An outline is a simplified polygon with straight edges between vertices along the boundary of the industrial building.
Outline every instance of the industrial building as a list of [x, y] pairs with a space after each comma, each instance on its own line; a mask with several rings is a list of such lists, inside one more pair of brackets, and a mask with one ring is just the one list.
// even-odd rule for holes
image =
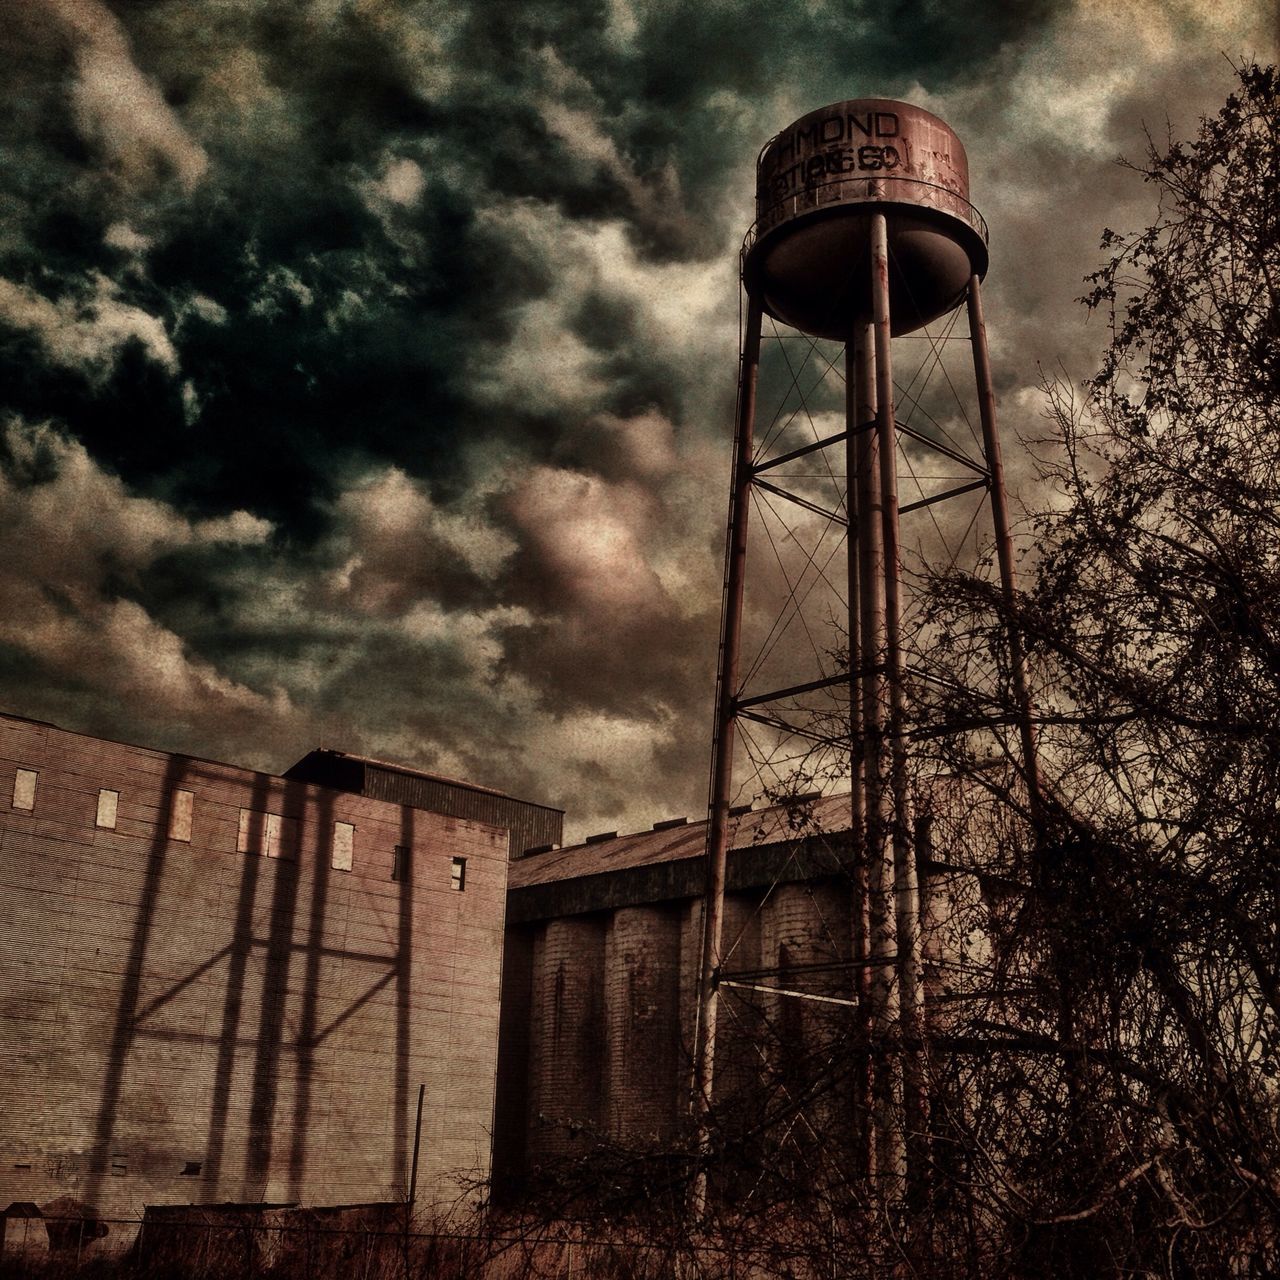
[[[676, 819], [635, 835], [604, 835], [572, 848], [539, 853], [514, 862], [510, 871], [504, 974], [498, 1123], [495, 1130], [495, 1168], [504, 1178], [584, 1149], [594, 1138], [639, 1144], [670, 1139], [687, 1118], [705, 887], [706, 823]], [[806, 831], [787, 830], [785, 809], [735, 811], [726, 903], [726, 936], [733, 943], [725, 970], [738, 973], [839, 960], [849, 955], [850, 908], [846, 831], [831, 837], [817, 833], [848, 825], [848, 796], [812, 801], [805, 807]], [[720, 1094], [740, 1089], [758, 1051], [746, 1029], [727, 1027], [716, 1084]], [[848, 985], [847, 968], [834, 981]]]
[[[605, 834], [562, 849], [560, 811], [411, 769], [332, 751], [313, 752], [280, 777], [90, 737], [12, 716], [0, 716], [0, 888], [5, 926], [0, 951], [4, 1017], [0, 1031], [0, 1198], [42, 1204], [68, 1195], [106, 1218], [139, 1218], [146, 1205], [249, 1203], [328, 1205], [405, 1199], [418, 1146], [417, 1207], [441, 1206], [493, 1172], [500, 1188], [516, 1188], [528, 1172], [604, 1140], [643, 1146], [672, 1139], [687, 1122], [701, 939], [707, 824], [672, 818], [636, 835]], [[722, 1034], [715, 1095], [740, 1096], [767, 1077], [775, 1054], [814, 1046], [826, 1027], [851, 1025], [850, 1011], [785, 1000], [762, 989], [801, 982], [809, 992], [853, 996], [847, 797], [805, 797], [789, 806], [735, 809], [725, 904], [726, 976], [740, 978]], [[928, 904], [950, 893], [944, 868], [930, 864]], [[424, 1103], [415, 1145], [418, 1090]]]
[[[494, 1163], [496, 1186], [517, 1188], [527, 1173], [589, 1151], [598, 1141], [637, 1151], [658, 1147], [688, 1130], [705, 900], [707, 822], [680, 819], [656, 822], [652, 830], [630, 835], [603, 834], [571, 848], [532, 852], [511, 865], [509, 876]], [[861, 892], [851, 856], [849, 794], [814, 794], [763, 808], [737, 807], [731, 812], [724, 907], [720, 1026], [712, 1095], [722, 1133], [762, 1122], [782, 1090], [821, 1092], [789, 1142], [823, 1141], [837, 1149], [858, 1128], [854, 1063], [866, 1050], [856, 940]], [[962, 787], [936, 777], [924, 791], [917, 827], [921, 888], [919, 927], [925, 1016], [936, 1031], [945, 1026], [956, 982], [975, 960], [989, 959], [990, 937], [981, 876], [937, 853], [935, 839], [954, 853], [972, 841], [971, 824], [985, 822]]]
[[413, 1168], [418, 1090], [423, 1087], [417, 1192], [420, 1207], [457, 1197], [456, 1176], [488, 1175], [497, 1047], [499, 987], [510, 831], [558, 838], [562, 814], [468, 785], [333, 752], [313, 753], [283, 777], [99, 739], [12, 716], [0, 717], [0, 1205], [73, 1197], [107, 1218], [140, 1216], [145, 1205], [219, 1201], [330, 1204], [404, 1198]]
[[[280, 777], [90, 737], [12, 716], [0, 716], [3, 1023], [0, 1027], [0, 1195], [5, 1203], [73, 1197], [106, 1218], [139, 1216], [146, 1205], [220, 1202], [333, 1204], [404, 1198], [412, 1169], [418, 1088], [424, 1086], [417, 1187], [419, 1208], [455, 1199], [461, 1183], [497, 1172], [505, 1184], [598, 1138], [644, 1143], [673, 1137], [686, 1116], [705, 871], [705, 823], [670, 819], [639, 835], [605, 835], [562, 849], [560, 811], [433, 775], [333, 751], [314, 751]], [[794, 809], [736, 810], [726, 904], [733, 973], [799, 968], [848, 955], [850, 915], [844, 797], [808, 800], [801, 830]], [[758, 1045], [727, 1030], [716, 1090], [731, 1091], [757, 1072]], [[839, 970], [823, 981], [834, 991], [850, 982]]]

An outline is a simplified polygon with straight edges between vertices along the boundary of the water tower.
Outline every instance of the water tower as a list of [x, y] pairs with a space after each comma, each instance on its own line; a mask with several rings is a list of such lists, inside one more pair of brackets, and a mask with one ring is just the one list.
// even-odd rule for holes
[[[868, 1172], [901, 1182], [914, 1130], [922, 1132], [924, 1102], [919, 1047], [923, 1041], [919, 910], [904, 730], [907, 701], [902, 624], [900, 513], [978, 488], [989, 494], [1002, 590], [1012, 600], [1014, 574], [980, 286], [988, 267], [986, 224], [969, 200], [967, 158], [959, 138], [945, 122], [917, 106], [882, 98], [839, 102], [807, 114], [766, 143], [757, 164], [756, 219], [742, 250], [742, 282], [747, 302], [741, 357], [710, 798], [707, 890], [695, 1059], [694, 1104], [705, 1141], [715, 1049], [717, 994], [722, 979], [723, 899], [735, 739], [740, 716], [758, 719], [769, 703], [821, 685], [847, 687], [852, 829], [858, 881], [851, 969], [860, 976], [852, 1004], [865, 1021], [869, 1042], [881, 1045], [866, 1087]], [[802, 454], [842, 450], [846, 483], [842, 510], [824, 513], [847, 527], [848, 665], [839, 674], [745, 697], [739, 683], [739, 656], [747, 566], [747, 525], [753, 485], [790, 497], [767, 477], [771, 469]], [[896, 417], [891, 338], [919, 330], [963, 305], [967, 308], [983, 455], [968, 482], [899, 509], [897, 463], [901, 429]], [[756, 389], [764, 315], [811, 337], [844, 343], [844, 429], [776, 457], [759, 457], [755, 448]], [[1012, 633], [1008, 638], [1028, 784], [1034, 794], [1034, 751], [1020, 644]], [[915, 448], [948, 450], [939, 440], [905, 429]]]

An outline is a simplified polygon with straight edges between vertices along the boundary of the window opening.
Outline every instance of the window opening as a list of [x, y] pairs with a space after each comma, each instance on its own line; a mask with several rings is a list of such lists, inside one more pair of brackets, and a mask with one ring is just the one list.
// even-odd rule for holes
[[452, 890], [460, 892], [465, 891], [466, 867], [466, 859], [462, 857], [454, 857], [452, 860], [450, 885]]
[[31, 811], [34, 807], [36, 787], [38, 775], [37, 771], [23, 768], [18, 768], [15, 775], [12, 802], [13, 809]]
[[189, 842], [191, 838], [194, 794], [192, 791], [178, 789], [173, 794], [170, 816], [169, 838], [178, 841]]
[[352, 870], [353, 858], [354, 824], [342, 822], [335, 822], [334, 827], [331, 864], [333, 868], [348, 872]]
[[391, 879], [395, 881], [405, 881], [409, 880], [410, 862], [410, 849], [405, 846], [395, 846], [393, 853]]
[[95, 825], [100, 828], [109, 829], [115, 829], [117, 822], [119, 792], [109, 789], [102, 789], [99, 793]]
[[240, 812], [237, 845], [237, 852], [257, 854], [271, 858], [293, 859], [297, 856], [298, 844], [298, 819], [274, 813], [257, 811], [242, 808]]

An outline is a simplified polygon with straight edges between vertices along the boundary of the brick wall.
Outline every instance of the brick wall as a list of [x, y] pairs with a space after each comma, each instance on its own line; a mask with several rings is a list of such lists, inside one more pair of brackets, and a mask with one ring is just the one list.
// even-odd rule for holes
[[[540, 1163], [584, 1152], [597, 1134], [629, 1144], [671, 1140], [688, 1119], [692, 1035], [700, 958], [701, 914], [700, 901], [672, 900], [509, 927], [504, 982], [496, 1167], [512, 1179]], [[755, 1086], [760, 1074], [759, 997], [722, 991], [715, 1086], [715, 1098], [727, 1106]], [[734, 947], [727, 969], [750, 969], [760, 964], [760, 894], [728, 894], [725, 906], [725, 945]]]
[[[325, 1204], [403, 1195], [409, 1176], [418, 1085], [425, 1085], [418, 1203], [455, 1196], [454, 1170], [487, 1173], [492, 1125], [507, 846], [505, 830], [222, 765], [109, 742], [0, 716], [0, 1203], [73, 1195], [109, 1215], [134, 1214], [150, 1203], [262, 1200]], [[192, 792], [189, 841], [171, 837], [171, 814], [178, 791]], [[19, 769], [37, 773], [31, 809], [12, 806]], [[351, 869], [333, 865], [337, 823], [350, 824]], [[115, 829], [95, 825], [103, 789], [117, 792]], [[408, 878], [391, 879], [395, 846], [408, 848]], [[451, 887], [453, 859], [466, 858], [464, 891]]]

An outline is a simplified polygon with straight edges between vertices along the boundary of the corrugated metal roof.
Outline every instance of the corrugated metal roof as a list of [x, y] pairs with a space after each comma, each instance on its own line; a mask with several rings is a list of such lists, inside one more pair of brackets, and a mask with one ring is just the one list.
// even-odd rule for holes
[[[618, 870], [699, 857], [705, 852], [708, 822], [704, 819], [664, 830], [650, 830], [527, 856], [511, 864], [508, 883], [511, 890]], [[740, 814], [730, 819], [730, 848], [741, 849], [773, 844], [822, 832], [844, 831], [850, 827], [850, 797], [846, 794], [820, 798], [794, 809], [781, 805]]]

